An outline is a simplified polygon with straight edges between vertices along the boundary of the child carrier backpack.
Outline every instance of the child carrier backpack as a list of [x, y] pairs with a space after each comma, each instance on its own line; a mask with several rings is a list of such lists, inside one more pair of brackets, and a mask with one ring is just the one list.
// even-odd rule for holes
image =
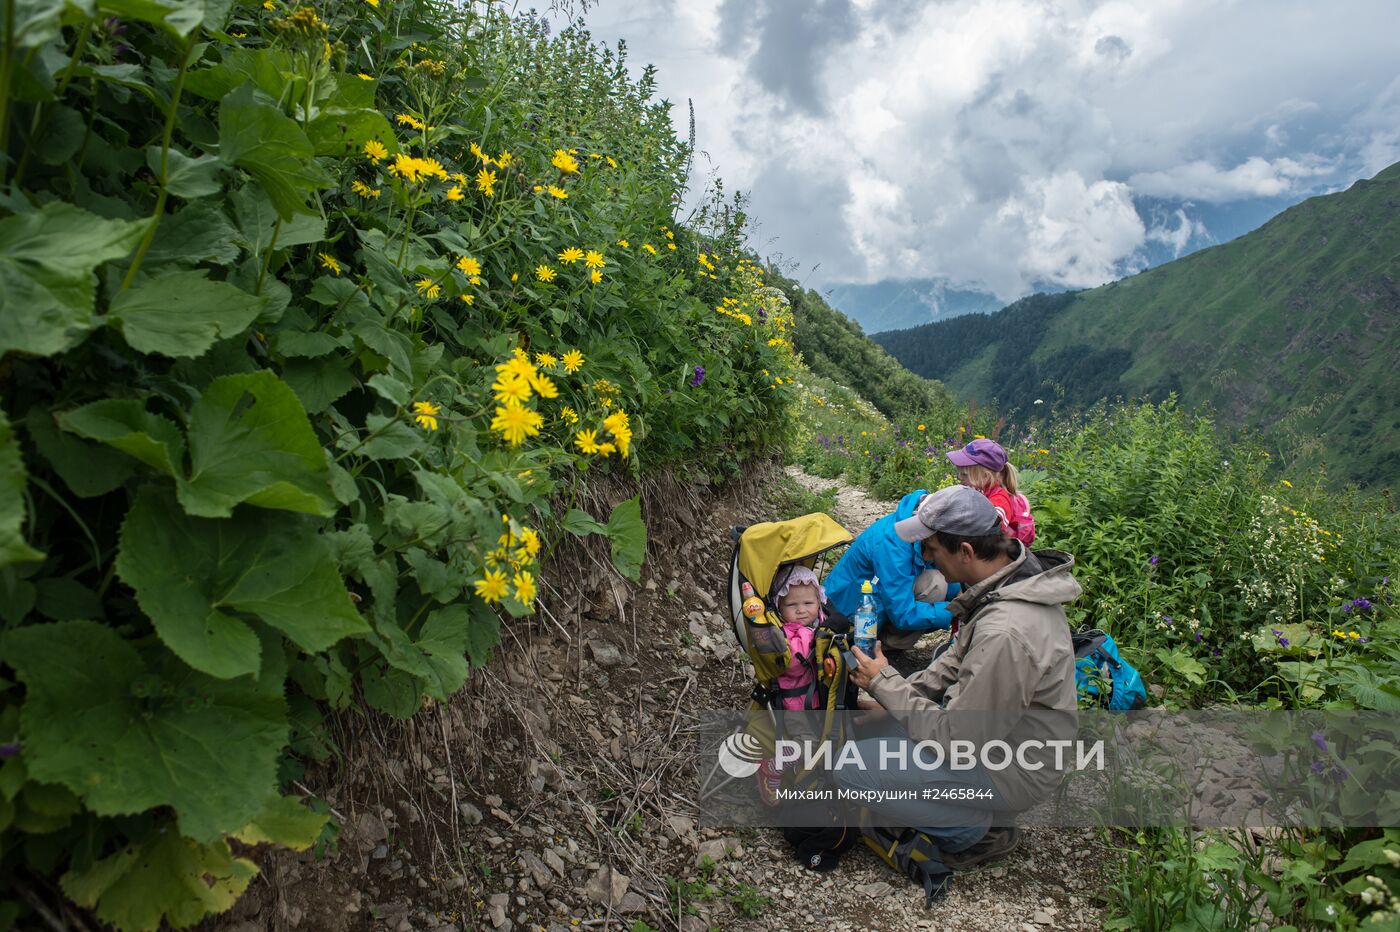
[[[794, 659], [776, 605], [776, 590], [781, 587], [785, 572], [799, 565], [815, 569], [818, 558], [830, 549], [851, 543], [853, 537], [827, 514], [816, 513], [781, 522], [768, 522], [732, 529], [735, 544], [729, 572], [728, 598], [736, 640], [753, 663], [755, 680], [751, 709], [779, 709], [783, 697], [777, 681]], [[855, 687], [849, 680], [849, 622], [828, 604], [825, 621], [815, 627], [811, 659], [815, 680], [816, 707], [830, 713], [853, 706]], [[744, 612], [744, 586], [747, 582], [763, 604], [763, 610], [752, 619]]]
[[1144, 684], [1138, 671], [1121, 658], [1113, 638], [1101, 630], [1086, 628], [1074, 633], [1072, 639], [1076, 660], [1076, 688], [1081, 701], [1116, 711], [1129, 711], [1146, 706], [1146, 693]]
[[[727, 592], [735, 637], [753, 665], [754, 682], [745, 733], [755, 739], [764, 756], [772, 757], [779, 737], [783, 692], [777, 681], [794, 660], [776, 604], [776, 593], [785, 581], [785, 572], [800, 565], [816, 570], [819, 559], [829, 550], [852, 543], [853, 536], [826, 514], [816, 513], [785, 521], [733, 527], [734, 548], [730, 563]], [[815, 626], [810, 662], [815, 682], [802, 690], [812, 697], [807, 704], [813, 717], [820, 715], [818, 741], [840, 742], [844, 733], [837, 713], [854, 707], [858, 691], [848, 676], [855, 663], [850, 651], [849, 621], [829, 604], [823, 620]], [[835, 867], [839, 856], [859, 835], [834, 817], [825, 827], [789, 828], [784, 833], [798, 859], [811, 870], [828, 870]], [[791, 790], [818, 786], [820, 773], [792, 765], [782, 772], [782, 784]], [[763, 605], [752, 617], [744, 611], [746, 583]], [[713, 770], [700, 791], [702, 800], [725, 784], [712, 786]]]

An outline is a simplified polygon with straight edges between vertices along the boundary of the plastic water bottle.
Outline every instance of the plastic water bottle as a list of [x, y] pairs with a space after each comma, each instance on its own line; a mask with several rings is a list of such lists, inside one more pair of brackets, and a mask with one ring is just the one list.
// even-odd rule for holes
[[875, 646], [878, 634], [878, 613], [873, 594], [874, 590], [870, 581], [866, 580], [861, 585], [862, 601], [853, 618], [854, 640], [855, 646], [868, 656], [875, 656]]

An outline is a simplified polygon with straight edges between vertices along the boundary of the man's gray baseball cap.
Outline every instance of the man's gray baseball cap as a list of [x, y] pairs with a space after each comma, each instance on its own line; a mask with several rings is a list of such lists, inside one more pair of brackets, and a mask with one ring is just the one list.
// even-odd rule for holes
[[902, 540], [912, 543], [924, 540], [938, 531], [964, 537], [980, 537], [999, 532], [1001, 521], [996, 509], [982, 493], [970, 487], [955, 485], [924, 496], [919, 503], [913, 516], [896, 522], [895, 531]]

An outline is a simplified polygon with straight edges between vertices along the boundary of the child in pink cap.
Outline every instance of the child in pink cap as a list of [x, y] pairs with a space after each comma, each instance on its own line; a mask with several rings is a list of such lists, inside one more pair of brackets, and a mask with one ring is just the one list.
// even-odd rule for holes
[[[817, 705], [813, 651], [815, 625], [826, 619], [826, 593], [813, 569], [799, 565], [780, 571], [774, 581], [776, 606], [783, 619], [782, 627], [793, 658], [786, 671], [778, 677], [782, 708], [791, 711], [814, 709]], [[756, 776], [761, 797], [769, 805], [777, 805], [776, 791], [781, 785], [781, 772], [774, 758], [762, 762]]]
[[946, 456], [956, 468], [958, 480], [961, 484], [981, 491], [995, 507], [1001, 519], [1004, 533], [1020, 541], [1029, 548], [1035, 538], [1035, 526], [1028, 499], [1017, 491], [1017, 470], [1009, 461], [1005, 450], [995, 441], [979, 438], [970, 442], [962, 449], [948, 452]]

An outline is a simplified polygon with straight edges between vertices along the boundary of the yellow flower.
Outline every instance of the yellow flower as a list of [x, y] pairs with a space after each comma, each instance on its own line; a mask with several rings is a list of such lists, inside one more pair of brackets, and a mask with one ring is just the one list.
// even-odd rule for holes
[[575, 444], [583, 454], [597, 454], [599, 447], [596, 438], [596, 431], [591, 429], [587, 429], [578, 431], [575, 440]]
[[606, 443], [599, 443], [597, 451], [599, 455], [605, 458], [609, 456], [618, 449], [616, 447], [613, 443], [608, 442]]
[[415, 282], [415, 287], [422, 295], [431, 300], [435, 299], [441, 295], [441, 286], [433, 280], [428, 278], [422, 278]]
[[365, 0], [370, 6], [377, 9], [380, 3], [380, 0]]
[[457, 260], [457, 271], [474, 278], [481, 274], [481, 261], [468, 256], [464, 256]]
[[1038, 448], [1036, 453], [1048, 455], [1050, 452], [1047, 448]]
[[531, 605], [536, 595], [536, 589], [532, 574], [527, 571], [520, 571], [515, 574], [513, 581], [515, 588], [515, 598], [524, 605]]
[[557, 273], [553, 268], [545, 264], [541, 264], [536, 267], [535, 273], [538, 280], [542, 282], [552, 282], [555, 278]]
[[584, 256], [583, 250], [577, 247], [568, 247], [558, 254], [557, 258], [564, 264], [572, 264], [576, 262]]
[[488, 156], [484, 152], [477, 143], [473, 142], [469, 144], [469, 152], [479, 160], [488, 165], [493, 164], [493, 160]]
[[496, 164], [503, 169], [509, 166], [513, 161], [513, 155], [508, 151], [504, 151], [496, 158]]
[[974, 435], [974, 439], [985, 439], [987, 438], [983, 435], [978, 434]]
[[421, 131], [427, 128], [423, 122], [411, 115], [402, 113], [395, 116], [397, 124], [410, 126], [412, 128]]
[[629, 244], [628, 240], [624, 239], [620, 239], [617, 241], [617, 245], [623, 248], [629, 248]]
[[374, 80], [373, 76], [360, 71], [357, 75], [358, 79], [369, 81]]
[[591, 268], [600, 269], [605, 266], [606, 261], [602, 253], [596, 250], [589, 250], [584, 259], [585, 265]]
[[656, 255], [656, 249], [652, 245], [648, 243], [644, 243], [642, 247], [643, 249], [653, 256]]
[[668, 249], [673, 251], [677, 249], [676, 245], [672, 242], [669, 242], [666, 244]]
[[602, 158], [601, 154], [594, 152], [590, 152], [589, 157], [596, 160]]
[[515, 377], [531, 380], [536, 376], [536, 367], [530, 362], [527, 354], [521, 348], [516, 348], [511, 358], [505, 362], [497, 365], [495, 370], [499, 374], [509, 374]]
[[338, 261], [332, 256], [325, 252], [319, 252], [320, 263], [322, 267], [331, 271], [334, 275], [338, 276], [341, 274], [342, 268]]
[[550, 195], [557, 199], [567, 199], [568, 195], [567, 191], [560, 187], [552, 185], [549, 185], [547, 189]]
[[566, 174], [574, 173], [578, 173], [578, 163], [576, 159], [563, 149], [557, 149], [554, 154], [552, 160], [552, 164], [562, 172]]
[[1358, 639], [1362, 636], [1357, 631], [1353, 630], [1348, 632], [1348, 637], [1352, 639]]
[[508, 592], [508, 585], [506, 577], [502, 571], [495, 569], [490, 569], [484, 573], [483, 578], [474, 582], [473, 587], [476, 595], [489, 603], [499, 602]]
[[450, 201], [461, 201], [464, 197], [460, 186], [454, 185], [445, 194], [446, 199]]
[[1289, 488], [1293, 487], [1291, 482], [1286, 479], [1282, 479], [1284, 480], [1280, 480], [1282, 485]]
[[420, 170], [423, 174], [436, 177], [442, 180], [447, 180], [448, 176], [443, 166], [437, 160], [428, 158], [418, 160]]
[[674, 239], [674, 233], [667, 228], [662, 227], [663, 231], [665, 235], [668, 239]]
[[583, 354], [577, 349], [573, 349], [561, 356], [561, 361], [567, 372], [571, 374], [581, 369], [585, 362]]
[[411, 183], [419, 182], [422, 172], [422, 168], [419, 159], [413, 157], [403, 153], [399, 153], [395, 157], [394, 163], [387, 169], [392, 173]]
[[525, 554], [532, 558], [538, 554], [541, 545], [538, 533], [534, 530], [529, 528], [522, 528], [519, 536], [520, 538], [519, 549], [525, 552]]
[[510, 281], [513, 283], [517, 283], [519, 279], [519, 274], [513, 272], [510, 277]]
[[552, 353], [540, 352], [535, 354], [535, 363], [539, 366], [552, 366], [556, 364], [558, 360]]
[[537, 374], [529, 381], [535, 391], [541, 398], [550, 399], [558, 397], [558, 391], [556, 386], [548, 376], [541, 374]]
[[917, 430], [923, 433], [926, 429], [926, 425], [921, 423], [922, 424], [917, 425]]
[[434, 431], [438, 429], [438, 423], [437, 416], [441, 410], [440, 406], [427, 401], [420, 401], [413, 404], [414, 419], [421, 428]]
[[467, 293], [461, 293], [458, 297], [466, 305], [470, 306], [474, 303], [475, 297], [473, 294]]
[[264, 0], [263, 4], [263, 8], [268, 11], [272, 11], [276, 9], [276, 5], [274, 4], [273, 0]]
[[383, 143], [377, 140], [368, 140], [363, 147], [364, 154], [373, 162], [378, 162], [385, 158], [388, 154], [388, 150]]
[[476, 176], [476, 186], [485, 196], [490, 197], [494, 195], [494, 188], [497, 181], [496, 172], [484, 169], [480, 169]]
[[579, 418], [575, 410], [572, 407], [566, 406], [561, 409], [560, 414], [561, 419], [567, 423], [573, 425], [578, 423]]
[[371, 187], [363, 181], [356, 180], [351, 183], [351, 191], [362, 197], [369, 198], [376, 198], [380, 196], [381, 191]]
[[542, 416], [536, 412], [523, 406], [518, 400], [508, 399], [503, 406], [497, 406], [490, 428], [499, 434], [512, 446], [518, 446], [526, 437], [538, 434], [542, 421]]
[[539, 193], [545, 190], [543, 185], [534, 185], [532, 189], [534, 193]]
[[502, 373], [491, 386], [497, 402], [505, 402], [512, 399], [521, 402], [528, 400], [534, 392], [529, 381], [512, 373]]
[[606, 159], [611, 168], [617, 168], [618, 164], [611, 156], [607, 156]]
[[590, 270], [590, 279], [593, 284], [601, 283], [603, 278], [603, 273], [597, 269]]
[[629, 418], [625, 411], [619, 409], [604, 419], [603, 425], [617, 442], [618, 449], [625, 458], [629, 455], [630, 442], [632, 438], [632, 432], [630, 428]]

